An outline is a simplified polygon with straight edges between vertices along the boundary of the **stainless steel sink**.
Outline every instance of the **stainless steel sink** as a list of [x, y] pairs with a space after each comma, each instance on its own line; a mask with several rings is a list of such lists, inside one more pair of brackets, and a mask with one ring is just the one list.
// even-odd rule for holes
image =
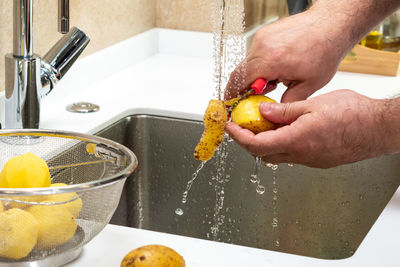
[[[217, 241], [325, 259], [339, 259], [351, 256], [356, 250], [398, 187], [400, 179], [400, 155], [388, 156], [324, 170], [295, 165], [291, 167], [281, 163], [275, 173], [277, 186], [273, 186], [273, 170], [263, 167], [261, 173], [261, 183], [266, 189], [264, 194], [256, 193], [255, 186], [249, 179], [255, 160], [232, 141], [228, 145], [228, 156], [225, 174], [231, 175], [224, 187], [224, 207], [221, 214], [224, 222], [219, 228]], [[216, 159], [207, 163], [192, 186], [186, 205], [182, 205], [181, 201], [186, 185], [199, 163], [193, 157], [193, 150], [203, 130], [202, 122], [181, 119], [143, 115], [133, 115], [125, 118], [101, 131], [98, 135], [120, 142], [133, 150], [138, 157], [139, 167], [132, 177], [128, 178], [119, 206], [111, 222], [115, 224], [205, 239], [214, 239], [209, 230], [214, 222], [214, 210], [216, 199], [215, 182], [212, 178], [216, 172]], [[185, 211], [181, 217], [174, 212], [179, 207]], [[278, 226], [273, 228], [273, 218], [278, 218]], [[274, 194], [272, 188], [278, 188], [278, 193]], [[273, 195], [278, 197], [274, 203]]]

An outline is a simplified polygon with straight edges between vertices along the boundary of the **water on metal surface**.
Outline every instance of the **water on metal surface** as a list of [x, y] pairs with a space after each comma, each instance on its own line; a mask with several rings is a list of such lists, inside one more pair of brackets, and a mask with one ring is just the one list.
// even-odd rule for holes
[[[329, 169], [315, 169], [297, 165], [280, 164], [275, 174], [272, 168], [260, 168], [260, 177], [266, 192], [261, 195], [256, 193], [254, 184], [248, 181], [254, 159], [234, 142], [227, 142], [226, 178], [230, 182], [224, 184], [223, 223], [219, 230], [218, 241], [259, 248], [325, 259], [337, 259], [349, 257], [354, 253], [398, 187], [400, 178], [400, 155], [387, 156]], [[209, 160], [197, 177], [195, 185], [190, 189], [189, 208], [179, 217], [175, 212], [177, 207], [181, 207], [182, 195], [186, 188], [187, 180], [198, 166], [199, 162], [193, 158], [193, 150], [202, 133], [203, 127], [201, 122], [171, 118], [142, 115], [134, 115], [124, 119], [102, 131], [100, 135], [122, 143], [134, 151], [139, 161], [139, 168], [126, 182], [120, 204], [112, 220], [116, 224], [145, 229], [205, 239], [211, 238], [210, 228], [214, 222], [214, 210], [216, 197], [214, 189], [215, 181], [210, 182], [218, 165], [217, 159]]]

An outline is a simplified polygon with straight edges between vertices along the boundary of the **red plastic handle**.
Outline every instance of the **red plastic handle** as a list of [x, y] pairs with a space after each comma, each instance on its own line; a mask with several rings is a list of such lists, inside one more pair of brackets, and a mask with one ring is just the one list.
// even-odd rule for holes
[[261, 78], [259, 78], [251, 85], [251, 89], [253, 89], [255, 95], [256, 94], [261, 94], [265, 88], [268, 82], [265, 80]]

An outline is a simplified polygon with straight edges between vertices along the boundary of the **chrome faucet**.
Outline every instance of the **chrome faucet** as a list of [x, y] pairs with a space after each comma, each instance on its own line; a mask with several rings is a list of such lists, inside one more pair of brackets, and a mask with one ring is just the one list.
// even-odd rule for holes
[[13, 53], [9, 53], [5, 57], [5, 128], [39, 128], [40, 112], [40, 99], [49, 94], [56, 84], [65, 74], [83, 51], [90, 40], [88, 36], [78, 28], [74, 27], [69, 31], [69, 0], [58, 0], [58, 28], [61, 33], [66, 33], [48, 52], [43, 58], [33, 53], [33, 27], [32, 23], [33, 13], [33, 0], [13, 0]]

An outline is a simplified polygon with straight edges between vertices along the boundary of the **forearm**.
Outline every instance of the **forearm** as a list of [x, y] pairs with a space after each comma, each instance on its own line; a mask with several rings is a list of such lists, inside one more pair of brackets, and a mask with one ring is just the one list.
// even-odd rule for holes
[[335, 47], [341, 51], [343, 56], [364, 36], [376, 25], [393, 12], [400, 7], [400, 0], [318, 0], [307, 12], [313, 19], [313, 25], [321, 30], [325, 34], [324, 37], [328, 39]]
[[378, 109], [377, 113], [378, 115], [377, 119], [379, 123], [376, 125], [380, 128], [375, 130], [381, 131], [381, 141], [384, 146], [384, 154], [391, 154], [400, 152], [400, 97], [392, 99], [377, 100], [378, 104]]

